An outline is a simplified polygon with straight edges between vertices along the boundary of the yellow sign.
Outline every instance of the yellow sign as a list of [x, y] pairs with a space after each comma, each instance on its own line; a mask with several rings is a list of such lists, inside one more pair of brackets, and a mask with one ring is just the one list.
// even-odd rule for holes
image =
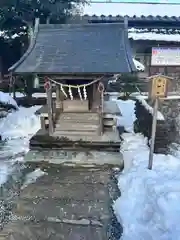
[[168, 78], [164, 76], [155, 76], [153, 77], [152, 78], [151, 83], [151, 87], [150, 96], [151, 98], [158, 97], [163, 97], [163, 98], [167, 96], [167, 94]]

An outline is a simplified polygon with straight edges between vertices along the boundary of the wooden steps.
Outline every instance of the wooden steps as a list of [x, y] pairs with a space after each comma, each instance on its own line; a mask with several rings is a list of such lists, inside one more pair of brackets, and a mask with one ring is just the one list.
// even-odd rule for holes
[[99, 129], [98, 122], [97, 124], [79, 123], [65, 122], [67, 123], [56, 124], [56, 130], [62, 131], [60, 130], [71, 131], [95, 131]]
[[66, 131], [68, 130], [62, 131], [64, 130], [60, 131], [56, 130], [53, 134], [53, 136], [58, 137], [70, 137], [75, 136], [80, 138], [78, 139], [80, 139], [85, 136], [96, 136], [100, 135], [98, 133], [98, 131]]
[[79, 122], [77, 121], [82, 122], [85, 120], [86, 122], [99, 121], [99, 115], [96, 113], [61, 113], [59, 120], [60, 122], [63, 121], [68, 121], [77, 120], [75, 121]]
[[57, 118], [55, 129], [54, 136], [67, 136], [67, 137], [71, 135], [84, 136], [88, 135], [89, 136], [98, 136], [100, 132], [100, 117], [98, 113], [69, 113], [71, 112], [65, 113], [65, 112], [61, 114], [60, 115], [58, 120]]

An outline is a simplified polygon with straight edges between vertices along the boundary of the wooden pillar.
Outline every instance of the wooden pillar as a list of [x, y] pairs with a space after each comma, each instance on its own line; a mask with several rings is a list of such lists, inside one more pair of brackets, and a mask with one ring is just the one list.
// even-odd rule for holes
[[52, 85], [51, 81], [45, 83], [47, 83], [46, 91], [47, 97], [47, 104], [48, 112], [49, 128], [49, 134], [50, 136], [53, 135], [54, 128], [53, 119], [53, 109], [52, 94]]
[[96, 89], [97, 91], [96, 87], [96, 83], [93, 84], [93, 88], [92, 92], [93, 90], [92, 95], [92, 107], [93, 109], [96, 105]]
[[34, 80], [33, 87], [35, 88], [39, 88], [39, 79], [37, 75], [35, 77], [34, 75]]
[[[60, 108], [63, 112], [63, 107], [64, 95], [62, 91], [60, 90]], [[58, 87], [60, 88], [60, 86]]]
[[41, 128], [44, 134], [46, 131], [45, 118], [41, 116], [40, 118], [41, 124]]
[[12, 86], [13, 98], [16, 99], [16, 86], [15, 88], [16, 81], [16, 77], [13, 78]]
[[60, 92], [60, 87], [57, 83], [56, 85], [56, 107], [57, 109], [61, 109], [61, 105]]
[[59, 84], [57, 84], [56, 87], [56, 108], [61, 109], [59, 110], [63, 110], [63, 105], [64, 95], [62, 91], [61, 92], [61, 88]]
[[99, 124], [101, 124], [100, 129], [101, 127], [101, 137], [103, 135], [104, 131], [104, 93], [102, 90], [101, 95], [101, 117], [100, 115], [101, 119], [101, 123]]
[[94, 110], [99, 111], [99, 93], [97, 87], [98, 86], [97, 83], [94, 83], [93, 86], [93, 99], [92, 100], [93, 104], [93, 108]]

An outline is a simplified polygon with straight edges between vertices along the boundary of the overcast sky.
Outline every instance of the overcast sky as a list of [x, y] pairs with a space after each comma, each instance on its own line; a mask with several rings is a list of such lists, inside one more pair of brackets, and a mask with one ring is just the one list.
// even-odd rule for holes
[[170, 16], [174, 16], [179, 17], [180, 15], [180, 5], [157, 4], [153, 5], [154, 4], [142, 4], [114, 3], [91, 3], [90, 5], [85, 6], [84, 10], [84, 14], [93, 15], [114, 15], [112, 16], [121, 15], [127, 15], [132, 16], [134, 15], [139, 16], [143, 15], [147, 16], [150, 15], [157, 16], [155, 15], [166, 16], [164, 15]]

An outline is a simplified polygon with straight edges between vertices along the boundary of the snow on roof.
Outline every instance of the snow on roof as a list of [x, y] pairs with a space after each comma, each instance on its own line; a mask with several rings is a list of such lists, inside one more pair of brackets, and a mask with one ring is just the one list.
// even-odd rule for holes
[[147, 28], [141, 29], [133, 28], [129, 28], [128, 31], [128, 37], [129, 39], [138, 40], [148, 40], [163, 41], [167, 41], [180, 42], [180, 33], [179, 29], [174, 30], [172, 29], [155, 29], [157, 28], [151, 29], [151, 30]]
[[[150, 16], [159, 16], [163, 17], [166, 16], [173, 17], [171, 16], [180, 17], [180, 5], [160, 4], [149, 4], [127, 3], [92, 3], [89, 5], [85, 5], [84, 8], [83, 14], [86, 14], [91, 16], [94, 15], [100, 16], [103, 15], [108, 16], [110, 15], [115, 16], [119, 15], [124, 16], [128, 15], [130, 17], [137, 16], [135, 17]], [[177, 33], [173, 34], [162, 33], [154, 32], [148, 32], [138, 31], [132, 28], [133, 29], [129, 29], [129, 38], [131, 38], [134, 40], [149, 40], [173, 42], [180, 42], [180, 34]]]
[[[142, 104], [149, 112], [150, 113], [153, 115], [153, 108], [148, 104], [144, 98], [145, 97], [139, 96], [137, 96], [136, 99], [140, 101]], [[157, 120], [165, 120], [164, 117], [161, 112], [158, 111], [157, 116]]]
[[133, 16], [135, 15], [139, 17], [142, 15], [147, 16], [151, 15], [154, 16], [158, 15], [161, 16], [174, 16], [179, 17], [180, 15], [180, 5], [160, 4], [155, 4], [157, 5], [152, 4], [148, 4], [128, 3], [91, 3], [87, 5], [85, 5], [83, 10], [83, 14], [94, 15], [113, 15], [111, 16], [121, 15], [126, 16], [124, 15]]
[[145, 70], [145, 66], [141, 63], [135, 59], [133, 57], [133, 61], [135, 66], [138, 71], [144, 71]]
[[159, 41], [176, 42], [180, 42], [180, 34], [166, 34], [151, 32], [142, 33], [140, 32], [130, 32], [128, 33], [128, 37], [129, 39], [138, 40], [150, 40]]

